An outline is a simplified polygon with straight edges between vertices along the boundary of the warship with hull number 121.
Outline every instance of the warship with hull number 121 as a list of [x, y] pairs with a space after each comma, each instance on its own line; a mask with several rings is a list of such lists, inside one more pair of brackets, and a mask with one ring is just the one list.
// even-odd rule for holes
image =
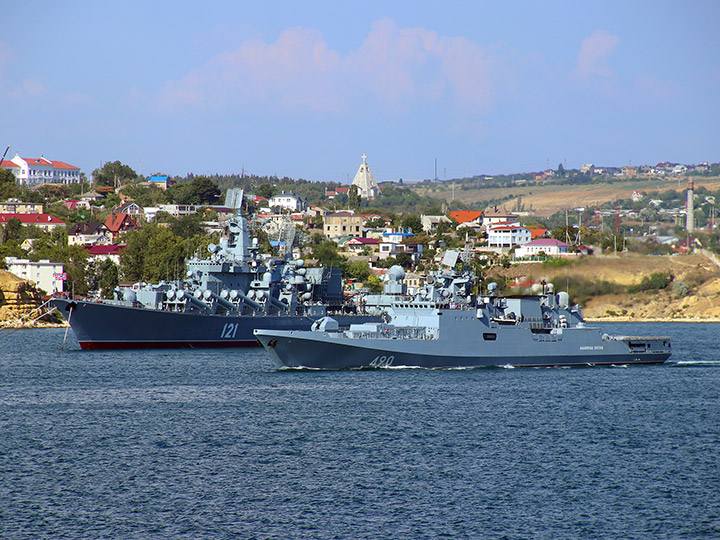
[[317, 267], [307, 268], [302, 260], [290, 260], [260, 255], [256, 242], [251, 241], [247, 220], [237, 213], [225, 223], [225, 233], [219, 245], [210, 244], [208, 258], [194, 257], [186, 262], [187, 274], [184, 280], [154, 284], [138, 283], [129, 288], [116, 288], [114, 299], [96, 301], [56, 298], [50, 300], [69, 323], [82, 349], [213, 347], [258, 346], [253, 329], [297, 330], [309, 329], [313, 322], [331, 314], [341, 326], [379, 320], [378, 316], [359, 312], [356, 306], [346, 301], [343, 294], [341, 269], [337, 268]]
[[[554, 295], [552, 285], [547, 285], [540, 295], [505, 297], [497, 296], [495, 284], [490, 284], [488, 293], [463, 303], [457, 303], [426, 290], [405, 301], [393, 301], [383, 322], [350, 325], [349, 329], [341, 329], [337, 321], [329, 316], [317, 321], [309, 331], [284, 331], [261, 329], [254, 331], [256, 336], [278, 368], [345, 369], [403, 367], [438, 368], [467, 368], [485, 366], [527, 367], [656, 364], [664, 363], [671, 355], [671, 339], [664, 337], [609, 336], [599, 328], [585, 325], [579, 306], [570, 305], [569, 296], [565, 291]], [[397, 279], [403, 270], [393, 267]]]

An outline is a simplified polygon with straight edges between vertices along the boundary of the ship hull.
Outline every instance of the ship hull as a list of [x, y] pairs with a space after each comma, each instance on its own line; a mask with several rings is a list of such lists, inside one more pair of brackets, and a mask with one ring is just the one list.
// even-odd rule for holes
[[406, 367], [431, 368], [466, 368], [495, 366], [514, 367], [588, 366], [646, 364], [663, 364], [671, 355], [667, 338], [623, 338], [616, 340], [603, 340], [598, 329], [583, 328], [564, 331], [562, 338], [542, 341], [534, 339], [529, 331], [510, 329], [501, 334], [493, 342], [483, 342], [475, 336], [467, 335], [449, 340], [364, 339], [346, 337], [341, 333], [257, 330], [256, 335], [277, 368], [347, 369]]
[[[269, 315], [253, 315], [233, 316], [172, 312], [83, 301], [74, 301], [63, 299], [52, 299], [53, 304], [68, 321], [82, 350], [103, 349], [184, 348], [254, 347], [259, 345], [252, 331], [258, 328], [277, 330], [308, 330], [315, 320], [305, 316]], [[350, 315], [336, 316], [342, 326], [379, 319], [363, 315]]]

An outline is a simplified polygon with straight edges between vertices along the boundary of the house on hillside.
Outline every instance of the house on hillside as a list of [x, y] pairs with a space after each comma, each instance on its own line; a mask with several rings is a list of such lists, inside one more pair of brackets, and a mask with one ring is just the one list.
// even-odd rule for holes
[[141, 215], [145, 214], [143, 210], [137, 203], [130, 201], [121, 204], [117, 206], [112, 209], [112, 213], [133, 215], [134, 216]]
[[453, 221], [446, 216], [442, 215], [421, 215], [421, 220], [423, 231], [427, 233], [431, 233], [436, 230], [440, 223], [451, 225]]
[[357, 252], [357, 253], [361, 252], [366, 248], [368, 248], [375, 252], [377, 251], [380, 243], [379, 239], [373, 238], [352, 237], [345, 242], [345, 246], [348, 251]]
[[50, 260], [41, 260], [36, 262], [25, 259], [21, 259], [14, 257], [6, 257], [5, 261], [9, 272], [23, 279], [33, 282], [40, 289], [48, 294], [64, 291], [64, 280], [68, 278], [65, 273], [63, 264], [51, 262]]
[[15, 218], [19, 219], [24, 227], [32, 225], [49, 232], [60, 226], [66, 226], [65, 222], [51, 215], [42, 213], [2, 213], [0, 216], [0, 224], [6, 225], [9, 220]]
[[77, 167], [73, 166], [61, 161], [49, 160], [43, 156], [39, 158], [22, 158], [17, 154], [10, 160], [4, 160], [0, 163], [0, 167], [11, 171], [16, 178], [17, 184], [31, 187], [48, 183], [55, 183], [64, 184], [79, 183], [81, 180], [81, 170]]
[[87, 246], [84, 248], [88, 251], [89, 259], [95, 261], [101, 261], [110, 260], [119, 266], [120, 264], [120, 255], [124, 252], [125, 246], [123, 245], [109, 244], [111, 245], [99, 245]]
[[16, 199], [11, 199], [5, 202], [0, 202], [0, 213], [6, 213], [43, 214], [43, 203], [34, 203], [22, 202]]
[[105, 222], [105, 226], [112, 236], [113, 241], [117, 241], [118, 238], [122, 233], [139, 228], [136, 222], [127, 214], [110, 214]]
[[347, 210], [323, 216], [323, 233], [329, 238], [335, 238], [347, 235], [358, 237], [363, 237], [363, 217]]
[[459, 226], [478, 228], [482, 226], [484, 222], [484, 213], [481, 211], [453, 211], [448, 216], [458, 222]]
[[331, 200], [335, 198], [338, 195], [343, 195], [341, 194], [347, 195], [350, 187], [342, 187], [340, 186], [336, 188], [328, 190], [326, 187], [325, 192], [325, 197]]
[[166, 175], [154, 175], [149, 177], [145, 185], [158, 187], [159, 189], [166, 190], [176, 182]]
[[488, 247], [495, 248], [505, 248], [509, 249], [523, 245], [531, 241], [531, 234], [529, 230], [518, 225], [497, 225], [499, 226], [490, 227], [487, 232], [487, 236]]
[[516, 249], [515, 254], [516, 257], [521, 258], [531, 256], [536, 256], [542, 253], [549, 256], [558, 256], [568, 254], [569, 252], [570, 245], [564, 242], [551, 238], [538, 238], [521, 246]]
[[412, 241], [414, 234], [406, 229], [400, 228], [396, 229], [388, 228], [383, 234], [379, 244], [379, 259], [385, 259], [391, 256], [395, 257], [401, 253], [408, 253], [412, 258], [414, 263], [421, 257], [423, 249], [423, 245]]
[[70, 226], [68, 230], [68, 245], [84, 245], [107, 244], [111, 243], [112, 236], [106, 225], [100, 222], [79, 222]]
[[89, 208], [98, 201], [103, 200], [106, 196], [105, 194], [94, 190], [88, 193], [84, 194], [80, 196], [78, 206], [84, 206]]
[[305, 211], [307, 208], [307, 199], [292, 192], [287, 192], [283, 191], [279, 194], [275, 195], [269, 199], [269, 204], [270, 208], [279, 208], [294, 211]]
[[486, 210], [484, 214], [483, 224], [487, 226], [492, 226], [497, 225], [501, 223], [514, 222], [512, 223], [518, 222], [518, 215], [512, 213], [505, 210], [499, 210], [498, 207], [494, 207], [494, 208], [490, 210]]

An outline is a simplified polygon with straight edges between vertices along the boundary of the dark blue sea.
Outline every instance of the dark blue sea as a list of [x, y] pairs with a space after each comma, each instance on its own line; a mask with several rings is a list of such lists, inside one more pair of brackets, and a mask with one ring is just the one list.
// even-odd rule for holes
[[485, 368], [472, 370], [275, 371], [261, 350], [80, 351], [71, 334], [63, 351], [63, 329], [18, 331], [0, 336], [0, 538], [265, 539], [437, 539], [669, 539], [720, 538], [720, 325], [678, 324], [602, 324], [611, 333], [672, 336], [675, 351], [670, 363], [662, 366], [518, 369]]

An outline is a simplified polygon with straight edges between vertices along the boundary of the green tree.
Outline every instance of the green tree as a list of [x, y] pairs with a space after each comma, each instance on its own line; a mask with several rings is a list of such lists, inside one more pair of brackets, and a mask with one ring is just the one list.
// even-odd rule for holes
[[96, 185], [101, 186], [118, 186], [137, 179], [137, 173], [130, 167], [121, 163], [119, 160], [114, 162], [107, 162], [102, 168], [94, 170], [92, 174], [93, 179]]
[[270, 199], [278, 190], [271, 184], [266, 183], [258, 186], [258, 187], [255, 191], [256, 196], [262, 197], [266, 199]]
[[324, 241], [321, 243], [313, 246], [312, 257], [317, 260], [320, 265], [327, 267], [343, 267], [346, 261], [345, 257], [339, 255], [337, 247], [332, 241]]
[[220, 195], [220, 191], [217, 185], [209, 178], [205, 176], [197, 176], [191, 181], [188, 196], [188, 204], [215, 204], [218, 200]]
[[372, 273], [369, 264], [365, 261], [352, 261], [347, 264], [346, 272], [346, 276], [353, 279], [356, 279], [364, 283]]
[[20, 191], [20, 187], [16, 183], [15, 175], [9, 169], [0, 169], [0, 196], [4, 199], [18, 197]]
[[401, 223], [402, 227], [411, 231], [416, 234], [423, 232], [422, 222], [420, 216], [415, 214], [411, 214], [403, 217]]
[[360, 208], [361, 202], [361, 195], [360, 197], [358, 186], [354, 184], [350, 186], [348, 193], [348, 206], [351, 208], [356, 210]]
[[103, 298], [113, 298], [113, 292], [119, 283], [119, 267], [111, 260], [107, 259], [102, 264], [100, 268], [100, 273], [98, 281], [98, 286], [100, 289]]
[[565, 170], [562, 163], [559, 163], [557, 170], [557, 175], [560, 177], [564, 177], [565, 175]]
[[185, 243], [182, 238], [178, 237], [169, 230], [160, 228], [155, 235], [149, 238], [143, 264], [143, 279], [152, 282], [156, 282], [164, 279], [169, 280], [179, 277], [184, 274], [185, 266]]
[[401, 252], [396, 255], [396, 262], [401, 266], [406, 269], [411, 268], [413, 263], [411, 255], [405, 252]]
[[201, 222], [202, 216], [198, 214], [188, 215], [175, 219], [171, 223], [170, 230], [176, 235], [185, 239], [193, 238], [193, 236], [200, 235], [204, 232]]
[[4, 241], [14, 240], [18, 240], [22, 239], [23, 235], [23, 226], [21, 220], [14, 217], [9, 219], [4, 228]]
[[383, 284], [379, 277], [375, 275], [371, 275], [364, 283], [369, 289], [371, 293], [375, 294], [383, 292]]

